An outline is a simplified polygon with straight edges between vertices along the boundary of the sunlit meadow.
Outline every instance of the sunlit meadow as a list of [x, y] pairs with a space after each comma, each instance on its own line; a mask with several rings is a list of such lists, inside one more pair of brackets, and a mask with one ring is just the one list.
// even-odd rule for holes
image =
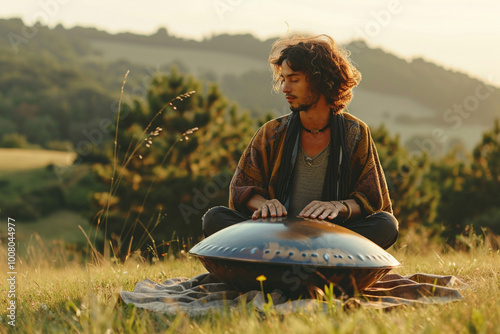
[[[206, 271], [196, 259], [190, 258], [183, 252], [176, 254], [165, 254], [148, 263], [141, 256], [133, 254], [123, 264], [112, 256], [97, 262], [70, 251], [63, 243], [47, 243], [34, 235], [29, 242], [18, 243], [24, 249], [25, 257], [17, 259], [18, 270], [16, 285], [17, 308], [14, 328], [7, 324], [7, 296], [9, 287], [5, 276], [6, 270], [2, 270], [1, 287], [1, 316], [0, 329], [3, 333], [12, 332], [35, 333], [70, 332], [80, 333], [151, 332], [180, 332], [199, 333], [216, 332], [235, 333], [290, 332], [325, 333], [379, 332], [396, 333], [499, 333], [500, 323], [500, 252], [491, 248], [491, 242], [473, 234], [461, 239], [465, 250], [457, 251], [434, 242], [429, 242], [421, 235], [408, 231], [390, 251], [403, 265], [392, 272], [407, 275], [419, 272], [441, 275], [454, 275], [467, 284], [460, 291], [465, 301], [444, 304], [400, 307], [384, 311], [360, 308], [353, 310], [334, 308], [329, 312], [298, 311], [287, 315], [279, 315], [271, 310], [263, 312], [246, 305], [197, 317], [191, 317], [181, 312], [173, 317], [127, 305], [120, 301], [119, 294], [121, 290], [133, 290], [135, 283], [148, 278], [159, 283], [171, 277], [192, 277]], [[7, 263], [7, 251], [2, 247], [1, 264]]]

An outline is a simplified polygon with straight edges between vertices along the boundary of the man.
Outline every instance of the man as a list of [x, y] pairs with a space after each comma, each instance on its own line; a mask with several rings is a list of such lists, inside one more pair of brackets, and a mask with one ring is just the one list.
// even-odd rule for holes
[[330, 37], [322, 35], [306, 38], [298, 36], [278, 41], [273, 44], [269, 60], [274, 76], [276, 90], [281, 89], [290, 105], [291, 113], [268, 122], [259, 129], [241, 157], [230, 186], [229, 208], [219, 207], [210, 209], [203, 218], [203, 229], [206, 236], [228, 226], [245, 220], [272, 217], [296, 216], [328, 220], [357, 232], [386, 249], [396, 241], [398, 234], [398, 222], [392, 214], [392, 207], [384, 174], [368, 126], [347, 112], [346, 108], [352, 97], [352, 89], [361, 81], [361, 75], [350, 62], [345, 51], [338, 47]]

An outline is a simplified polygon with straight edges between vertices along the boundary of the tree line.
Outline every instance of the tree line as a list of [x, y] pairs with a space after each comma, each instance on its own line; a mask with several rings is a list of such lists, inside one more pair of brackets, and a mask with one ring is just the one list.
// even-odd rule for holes
[[[107, 152], [110, 163], [94, 165], [94, 170], [100, 181], [111, 187], [112, 191], [95, 193], [93, 199], [94, 211], [104, 208], [99, 217], [100, 225], [106, 220], [108, 232], [129, 238], [134, 234], [134, 243], [147, 242], [149, 232], [160, 240], [169, 240], [173, 234], [194, 237], [201, 237], [201, 217], [208, 208], [217, 205], [227, 205], [229, 182], [241, 154], [257, 127], [273, 115], [260, 119], [257, 123], [246, 113], [238, 112], [236, 105], [230, 105], [215, 84], [203, 90], [203, 84], [192, 77], [174, 71], [168, 75], [156, 77], [149, 88], [147, 99], [129, 101], [122, 106], [128, 116], [118, 124], [118, 152], [110, 145]], [[484, 133], [482, 140], [471, 153], [457, 147], [446, 155], [437, 159], [424, 150], [411, 152], [400, 143], [398, 136], [391, 136], [384, 126], [371, 130], [384, 168], [394, 206], [394, 211], [401, 224], [401, 229], [415, 228], [440, 237], [452, 244], [468, 225], [479, 231], [484, 227], [495, 233], [500, 233], [500, 214], [498, 189], [500, 185], [500, 126], [497, 120], [492, 129]]]
[[[189, 52], [198, 52], [201, 58], [204, 51], [227, 53], [241, 56], [242, 63], [246, 59], [257, 59], [265, 63], [272, 40], [261, 41], [250, 35], [220, 35], [211, 37], [199, 42], [171, 36], [164, 27], [149, 36], [126, 33], [114, 35], [92, 28], [77, 27], [66, 30], [62, 25], [52, 28], [38, 24], [27, 28], [20, 19], [2, 19], [0, 25], [0, 54], [0, 147], [38, 147], [63, 150], [77, 150], [79, 145], [89, 140], [88, 131], [98, 128], [101, 118], [114, 118], [124, 71], [128, 69], [132, 72], [127, 81], [126, 94], [144, 96], [153, 72], [169, 72], [170, 64], [162, 64], [154, 67], [135, 64], [121, 60], [108, 62], [93, 45], [95, 40], [126, 43], [135, 48], [147, 45], [182, 48]], [[408, 97], [436, 111], [434, 116], [418, 121], [436, 125], [459, 125], [463, 123], [489, 125], [495, 117], [500, 117], [500, 90], [460, 73], [445, 70], [438, 66], [420, 59], [406, 61], [379, 49], [373, 49], [361, 41], [353, 41], [345, 46], [363, 74], [362, 88], [372, 91]], [[271, 93], [270, 85], [262, 84], [270, 81], [269, 71], [263, 70], [234, 75], [206, 72], [205, 80], [216, 82], [227, 97], [238, 103], [241, 108], [249, 110], [254, 117], [261, 118], [269, 111], [283, 105], [279, 96]], [[33, 38], [22, 33], [27, 30], [36, 34]], [[179, 64], [179, 68], [189, 69], [189, 64]]]

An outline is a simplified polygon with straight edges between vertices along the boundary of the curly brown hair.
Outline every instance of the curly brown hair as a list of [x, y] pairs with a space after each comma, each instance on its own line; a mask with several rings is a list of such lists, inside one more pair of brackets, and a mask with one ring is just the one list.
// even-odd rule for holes
[[338, 111], [346, 107], [351, 100], [353, 95], [352, 90], [361, 80], [361, 74], [350, 61], [348, 52], [336, 44], [332, 38], [326, 35], [322, 35], [307, 37], [297, 35], [292, 37], [278, 40], [273, 43], [269, 58], [269, 62], [273, 73], [274, 89], [279, 92], [282, 83], [281, 70], [282, 63], [286, 60], [292, 70], [304, 72], [308, 81], [312, 84], [313, 89], [326, 97], [327, 101], [334, 110]]

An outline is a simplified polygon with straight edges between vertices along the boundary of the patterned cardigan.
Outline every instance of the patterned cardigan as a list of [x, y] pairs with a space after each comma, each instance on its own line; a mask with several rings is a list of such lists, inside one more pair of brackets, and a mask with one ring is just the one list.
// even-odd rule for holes
[[[252, 214], [246, 206], [247, 201], [255, 194], [259, 194], [265, 198], [272, 199], [276, 197], [276, 186], [287, 127], [291, 114], [288, 114], [279, 118], [269, 121], [258, 130], [245, 150], [240, 160], [230, 185], [229, 207], [243, 213]], [[392, 206], [383, 170], [379, 160], [376, 148], [367, 125], [349, 113], [341, 113], [344, 118], [345, 134], [344, 142], [345, 146], [344, 158], [348, 158], [349, 164], [348, 192], [350, 198], [355, 199], [368, 215], [380, 211], [392, 212]]]

